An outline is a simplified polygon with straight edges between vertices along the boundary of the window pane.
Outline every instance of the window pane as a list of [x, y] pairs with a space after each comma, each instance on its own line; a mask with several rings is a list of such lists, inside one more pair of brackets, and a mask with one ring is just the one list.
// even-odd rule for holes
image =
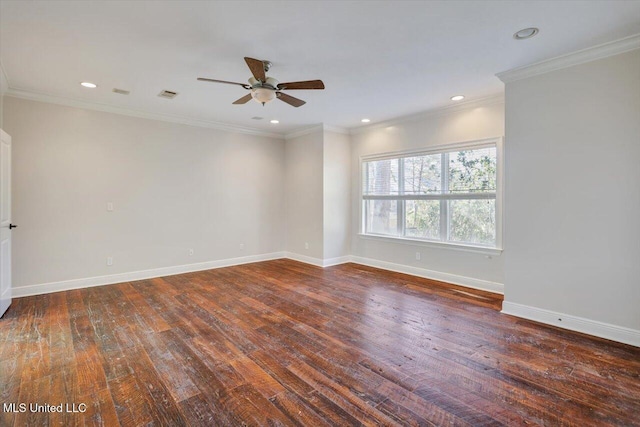
[[440, 201], [434, 200], [407, 200], [405, 207], [405, 236], [411, 237], [440, 240]]
[[453, 200], [449, 201], [449, 210], [451, 219], [450, 228], [450, 241], [454, 242], [471, 243], [495, 246], [496, 235], [495, 214], [495, 199], [482, 200]]
[[467, 150], [449, 153], [449, 190], [451, 193], [496, 191], [496, 147], [488, 147], [479, 149]]
[[397, 212], [397, 201], [393, 200], [366, 200], [366, 228], [365, 232], [369, 233], [391, 235], [397, 235], [397, 227], [398, 223]]
[[363, 190], [364, 194], [369, 195], [394, 195], [398, 194], [398, 159], [386, 160], [374, 161], [365, 163], [366, 167], [367, 175], [365, 178], [366, 181]]
[[429, 155], [403, 158], [404, 170], [404, 194], [420, 194], [437, 193], [441, 192], [441, 161], [442, 157], [439, 153], [435, 155]]

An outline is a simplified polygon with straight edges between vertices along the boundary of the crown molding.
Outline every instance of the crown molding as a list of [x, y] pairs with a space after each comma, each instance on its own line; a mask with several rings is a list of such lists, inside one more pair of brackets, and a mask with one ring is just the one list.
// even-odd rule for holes
[[279, 133], [267, 132], [251, 128], [222, 123], [220, 122], [196, 119], [180, 116], [147, 112], [80, 100], [32, 91], [17, 89], [9, 87], [4, 95], [17, 98], [54, 104], [99, 111], [146, 119], [155, 120], [192, 126], [251, 135], [282, 139], [283, 135]]
[[349, 135], [349, 130], [345, 128], [334, 126], [323, 124], [323, 130], [327, 132], [331, 132], [340, 134]]
[[410, 115], [402, 116], [368, 125], [349, 129], [349, 134], [354, 135], [401, 124], [403, 123], [422, 120], [434, 116], [443, 115], [476, 108], [485, 107], [497, 104], [504, 104], [504, 93], [502, 93], [478, 99], [461, 102], [448, 106], [433, 109]]
[[535, 76], [557, 70], [623, 53], [640, 48], [640, 34], [636, 34], [625, 38], [591, 47], [536, 63], [495, 74], [499, 79], [505, 83], [511, 82]]
[[324, 124], [318, 124], [298, 130], [285, 134], [284, 138], [287, 140], [294, 139], [306, 135], [310, 134], [324, 131]]
[[2, 95], [23, 99], [105, 112], [140, 118], [176, 123], [186, 125], [259, 136], [282, 139], [291, 139], [317, 132], [327, 131], [349, 135], [348, 129], [322, 124], [304, 128], [285, 134], [261, 131], [257, 129], [233, 125], [220, 122], [196, 119], [180, 116], [147, 112], [91, 102], [33, 91], [18, 89], [9, 87], [4, 70], [0, 63], [0, 78], [2, 86]]
[[330, 132], [348, 135], [350, 134], [349, 130], [347, 129], [322, 123], [322, 124], [315, 125], [301, 129], [293, 131], [288, 133], [284, 136], [286, 140], [293, 139], [306, 135], [319, 132]]

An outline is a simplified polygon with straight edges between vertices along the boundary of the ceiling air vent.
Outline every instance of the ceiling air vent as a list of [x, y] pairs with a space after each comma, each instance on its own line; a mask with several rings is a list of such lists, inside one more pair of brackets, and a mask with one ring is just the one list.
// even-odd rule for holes
[[259, 116], [255, 116], [250, 119], [257, 120], [261, 120], [264, 118]]
[[163, 90], [157, 95], [160, 97], [171, 99], [175, 98], [178, 94], [177, 92], [167, 90]]
[[130, 93], [130, 91], [116, 88], [114, 88], [111, 90], [115, 93], [125, 95], [129, 95]]

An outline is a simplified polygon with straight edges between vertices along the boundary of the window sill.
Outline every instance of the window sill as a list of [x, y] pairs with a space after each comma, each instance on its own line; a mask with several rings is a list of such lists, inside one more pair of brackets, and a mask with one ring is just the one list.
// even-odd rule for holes
[[378, 235], [358, 233], [358, 236], [362, 239], [368, 240], [385, 241], [391, 243], [408, 244], [408, 245], [429, 247], [434, 248], [476, 253], [487, 255], [496, 255], [498, 256], [502, 254], [503, 249], [468, 245], [444, 242], [431, 241], [401, 237], [397, 237]]

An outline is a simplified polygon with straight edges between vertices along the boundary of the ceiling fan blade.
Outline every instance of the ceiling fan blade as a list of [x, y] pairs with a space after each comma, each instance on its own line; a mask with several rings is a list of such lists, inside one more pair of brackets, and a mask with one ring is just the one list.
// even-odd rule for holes
[[264, 62], [260, 60], [247, 57], [244, 57], [245, 61], [247, 64], [251, 72], [255, 79], [259, 80], [261, 83], [266, 81], [265, 71], [265, 67]]
[[236, 105], [240, 104], [244, 104], [251, 100], [252, 98], [251, 94], [250, 93], [233, 102], [233, 104], [237, 104]]
[[277, 92], [277, 96], [280, 100], [285, 102], [295, 107], [299, 107], [305, 104], [306, 102], [302, 100], [283, 93], [281, 92]]
[[325, 89], [324, 83], [320, 80], [312, 80], [308, 81], [303, 81], [283, 83], [278, 83], [278, 89], [281, 90], [309, 89]]
[[232, 82], [220, 80], [211, 79], [207, 78], [197, 78], [198, 81], [204, 81], [220, 83], [237, 85], [241, 86], [245, 88], [250, 88], [249, 85], [242, 83]]

